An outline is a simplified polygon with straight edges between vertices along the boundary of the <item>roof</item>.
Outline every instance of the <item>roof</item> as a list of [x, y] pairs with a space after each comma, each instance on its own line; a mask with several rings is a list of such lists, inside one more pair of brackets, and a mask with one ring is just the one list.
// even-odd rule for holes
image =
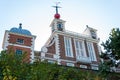
[[19, 28], [14, 27], [10, 29], [10, 32], [21, 34], [31, 36], [32, 35], [30, 31], [25, 29], [22, 29], [22, 24], [19, 24]]

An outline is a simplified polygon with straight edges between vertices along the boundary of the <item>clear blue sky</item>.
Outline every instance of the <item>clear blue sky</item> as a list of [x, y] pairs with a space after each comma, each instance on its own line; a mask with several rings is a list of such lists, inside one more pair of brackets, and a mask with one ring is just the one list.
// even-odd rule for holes
[[0, 50], [2, 50], [2, 44], [5, 30], [9, 30], [13, 27], [18, 27], [20, 22], [21, 23], [23, 24], [23, 28], [26, 29], [30, 30], [32, 34], [37, 36], [35, 43], [35, 50], [40, 50], [43, 45], [47, 40], [51, 33], [51, 29], [49, 26], [54, 17], [53, 17], [55, 13], [55, 9], [50, 6], [55, 6], [55, 2], [62, 2], [58, 5], [62, 7], [62, 8], [59, 9], [59, 13], [61, 14], [61, 19], [65, 20], [66, 22], [66, 29], [72, 31], [82, 33], [86, 27], [86, 25], [87, 25], [94, 28], [98, 30], [98, 37], [100, 37], [101, 42], [106, 40], [107, 39], [112, 28], [120, 28], [120, 0], [0, 0], [0, 30], [1, 28], [0, 35]]

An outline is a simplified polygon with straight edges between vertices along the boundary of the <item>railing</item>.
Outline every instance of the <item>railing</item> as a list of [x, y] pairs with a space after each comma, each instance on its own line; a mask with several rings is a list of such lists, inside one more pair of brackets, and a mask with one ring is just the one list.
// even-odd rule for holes
[[77, 59], [77, 62], [90, 63], [91, 63], [91, 61], [90, 57], [77, 56], [76, 61]]
[[65, 32], [76, 36], [88, 37], [91, 38], [91, 36], [89, 35], [79, 33], [66, 30], [65, 31]]

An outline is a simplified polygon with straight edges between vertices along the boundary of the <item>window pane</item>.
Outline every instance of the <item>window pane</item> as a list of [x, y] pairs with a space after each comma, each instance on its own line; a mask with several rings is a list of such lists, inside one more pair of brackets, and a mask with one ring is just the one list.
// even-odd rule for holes
[[24, 40], [22, 39], [17, 39], [17, 43], [23, 44], [24, 42]]
[[76, 52], [77, 56], [82, 56], [86, 57], [86, 54], [84, 50], [85, 50], [84, 47], [83, 41], [75, 40], [75, 47], [76, 45], [75, 49], [76, 47]]
[[65, 38], [64, 42], [65, 40], [65, 48], [66, 56], [73, 57], [72, 49], [71, 42], [71, 38], [65, 37], [64, 40]]
[[92, 61], [96, 61], [96, 56], [94, 51], [93, 44], [88, 42], [87, 44], [89, 55], [90, 56]]
[[16, 52], [16, 54], [22, 54], [22, 50], [17, 49]]

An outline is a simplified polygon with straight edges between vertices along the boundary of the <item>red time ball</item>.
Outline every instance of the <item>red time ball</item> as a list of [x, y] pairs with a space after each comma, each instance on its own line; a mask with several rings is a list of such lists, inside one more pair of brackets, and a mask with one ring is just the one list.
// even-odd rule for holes
[[54, 18], [59, 19], [60, 18], [60, 14], [56, 13], [54, 16]]

